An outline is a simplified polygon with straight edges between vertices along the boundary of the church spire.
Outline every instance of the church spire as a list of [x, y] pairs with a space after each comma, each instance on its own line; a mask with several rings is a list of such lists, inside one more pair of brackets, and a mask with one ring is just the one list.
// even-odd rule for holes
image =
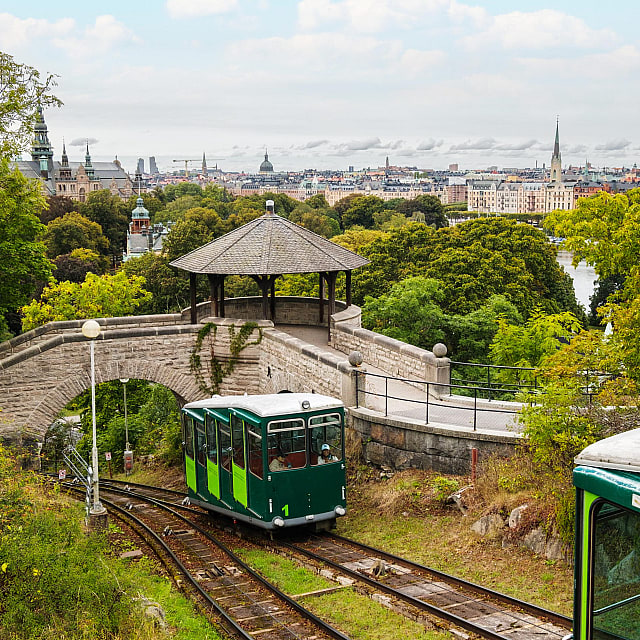
[[66, 144], [63, 138], [63, 144], [62, 159], [60, 167], [59, 176], [59, 180], [71, 180], [72, 178], [71, 168], [69, 166], [69, 162], [66, 150]]
[[91, 158], [88, 145], [88, 141], [87, 139], [86, 147], [85, 164], [84, 164], [87, 176], [92, 180], [95, 176], [94, 169], [92, 165]]
[[559, 142], [559, 118], [557, 118], [554, 148], [553, 154], [551, 160], [551, 167], [550, 178], [552, 182], [562, 182], [561, 157]]
[[31, 155], [33, 161], [39, 162], [40, 173], [43, 178], [47, 179], [53, 170], [53, 151], [48, 136], [48, 130], [44, 118], [42, 107], [38, 105], [34, 130], [34, 136]]
[[202, 171], [203, 177], [207, 177], [208, 174], [208, 170], [206, 160], [205, 153], [203, 150], [202, 163]]

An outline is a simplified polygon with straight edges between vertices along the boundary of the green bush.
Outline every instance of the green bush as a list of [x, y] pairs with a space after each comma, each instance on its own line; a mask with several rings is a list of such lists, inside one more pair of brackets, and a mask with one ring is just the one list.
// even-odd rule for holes
[[436, 476], [432, 482], [435, 489], [435, 493], [434, 497], [437, 502], [444, 504], [449, 496], [457, 491], [460, 487], [460, 483], [455, 479], [442, 476]]

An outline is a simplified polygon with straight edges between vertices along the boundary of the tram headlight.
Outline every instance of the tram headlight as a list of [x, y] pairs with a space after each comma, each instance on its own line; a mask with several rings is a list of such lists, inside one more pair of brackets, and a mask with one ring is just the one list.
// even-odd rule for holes
[[281, 517], [275, 517], [272, 522], [273, 522], [274, 525], [278, 527], [284, 527], [285, 523], [284, 519]]
[[338, 505], [340, 506], [336, 506], [334, 510], [337, 516], [344, 516], [346, 513], [346, 509], [342, 506]]

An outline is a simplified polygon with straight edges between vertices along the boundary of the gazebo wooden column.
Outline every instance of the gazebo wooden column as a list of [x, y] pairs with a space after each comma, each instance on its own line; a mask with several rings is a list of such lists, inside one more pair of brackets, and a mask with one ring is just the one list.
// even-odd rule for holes
[[346, 280], [346, 305], [347, 307], [351, 306], [352, 302], [351, 291], [351, 270], [345, 270]]
[[[251, 275], [252, 279], [257, 283], [260, 288], [262, 295], [262, 311], [263, 319], [270, 319], [275, 322], [275, 279], [279, 276], [275, 275]], [[271, 301], [269, 301], [269, 293], [271, 293]]]
[[207, 274], [210, 288], [210, 312], [213, 317], [224, 317], [224, 282], [225, 276], [217, 274]]
[[324, 279], [325, 275], [322, 271], [317, 275], [319, 275], [319, 325], [323, 324], [324, 320]]
[[190, 284], [190, 318], [191, 324], [197, 324], [197, 311], [196, 296], [197, 274], [192, 272], [189, 274]]
[[327, 286], [328, 292], [328, 316], [327, 320], [328, 328], [328, 343], [331, 339], [331, 318], [334, 313], [335, 315], [336, 307], [335, 303], [336, 301], [336, 283], [338, 272], [331, 271], [326, 273]]

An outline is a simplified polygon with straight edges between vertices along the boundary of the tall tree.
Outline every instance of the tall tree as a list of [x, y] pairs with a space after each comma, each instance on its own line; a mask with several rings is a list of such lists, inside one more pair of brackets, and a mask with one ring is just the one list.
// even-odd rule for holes
[[144, 289], [144, 278], [137, 276], [129, 277], [121, 271], [115, 275], [98, 276], [91, 273], [87, 274], [85, 281], [81, 283], [63, 282], [58, 283], [54, 280], [44, 289], [39, 301], [34, 301], [22, 308], [23, 317], [23, 330], [29, 330], [51, 321], [92, 318], [125, 316], [133, 314], [141, 304], [149, 300], [151, 294]]
[[95, 251], [105, 256], [109, 254], [109, 242], [103, 234], [100, 224], [90, 220], [78, 212], [70, 212], [60, 218], [56, 218], [48, 224], [43, 238], [47, 248], [47, 255], [52, 258], [71, 253], [74, 249], [82, 248]]
[[407, 217], [411, 217], [418, 212], [423, 215], [424, 219], [422, 220], [425, 224], [439, 228], [448, 226], [448, 220], [445, 214], [443, 205], [437, 197], [432, 195], [421, 195], [411, 200], [405, 200], [397, 204], [396, 210]]
[[29, 301], [39, 284], [47, 281], [51, 274], [52, 263], [46, 258], [46, 248], [40, 237], [45, 228], [40, 222], [38, 215], [45, 204], [38, 182], [28, 180], [17, 170], [10, 170], [7, 160], [0, 160], [0, 325], [4, 325], [3, 319], [7, 313], [14, 312]]
[[125, 247], [129, 220], [126, 206], [118, 196], [112, 194], [107, 190], [100, 190], [89, 194], [85, 202], [80, 204], [80, 213], [90, 220], [101, 225], [103, 235], [108, 239], [109, 251], [114, 264], [120, 262]]
[[56, 84], [54, 75], [47, 75], [43, 79], [38, 69], [16, 62], [12, 56], [0, 51], [0, 157], [11, 157], [18, 154], [27, 147], [32, 137], [37, 115], [37, 109], [58, 106], [63, 103], [50, 92]]

